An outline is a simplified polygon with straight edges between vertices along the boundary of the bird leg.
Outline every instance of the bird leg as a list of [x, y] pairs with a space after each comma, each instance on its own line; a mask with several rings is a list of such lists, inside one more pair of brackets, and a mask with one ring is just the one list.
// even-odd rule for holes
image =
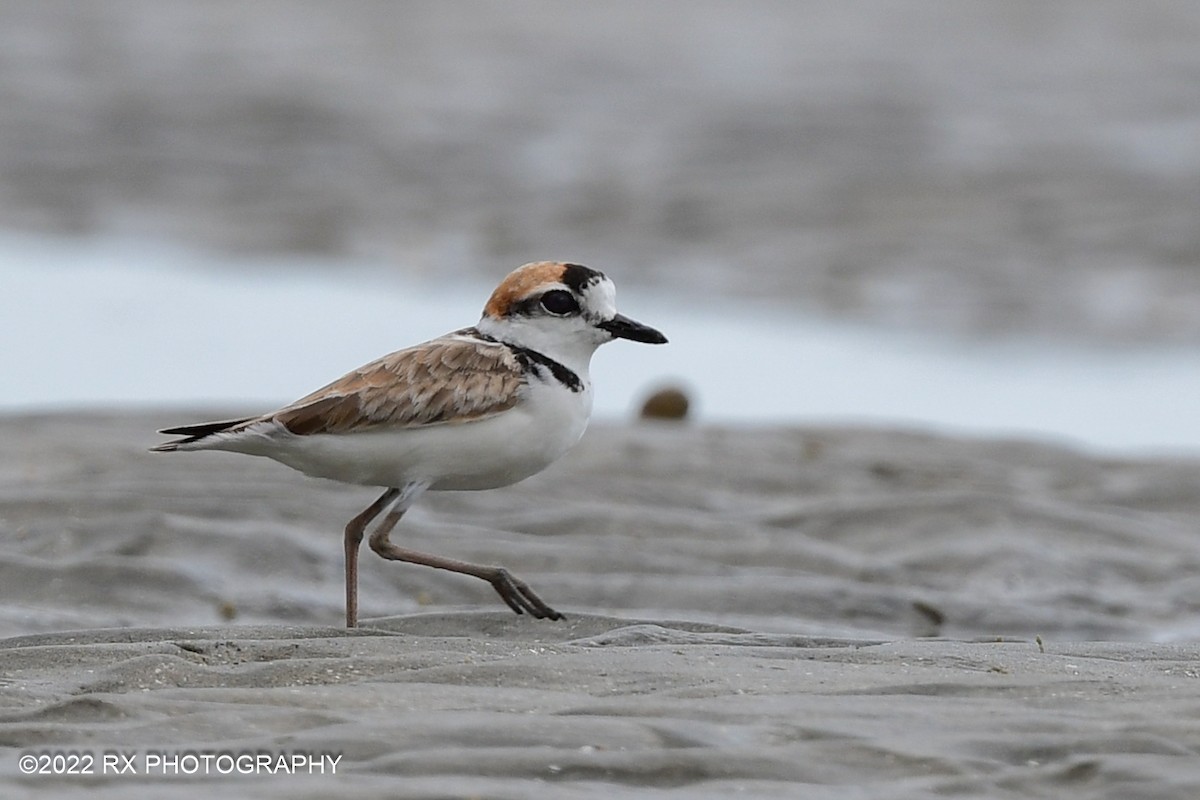
[[369, 545], [377, 554], [386, 559], [418, 564], [476, 577], [489, 582], [508, 606], [517, 614], [529, 613], [533, 618], [559, 620], [564, 618], [562, 614], [547, 606], [527, 584], [501, 567], [477, 565], [462, 561], [418, 552], [396, 546], [388, 538], [391, 531], [400, 520], [407, 509], [407, 505], [389, 511], [370, 536]]
[[357, 627], [357, 574], [358, 552], [366, 526], [400, 495], [400, 489], [389, 488], [375, 501], [347, 524], [344, 534], [345, 562], [346, 624], [347, 628]]

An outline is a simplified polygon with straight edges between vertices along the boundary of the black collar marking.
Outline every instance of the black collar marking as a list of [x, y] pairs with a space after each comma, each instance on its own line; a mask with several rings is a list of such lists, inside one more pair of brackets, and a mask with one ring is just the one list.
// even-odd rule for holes
[[527, 370], [538, 374], [536, 367], [541, 367], [548, 369], [553, 378], [575, 393], [583, 391], [584, 387], [583, 383], [575, 372], [561, 363], [535, 350], [499, 340], [489, 335], [483, 333], [476, 328], [471, 328], [463, 331], [486, 342], [501, 344], [509, 348], [522, 366]]
[[512, 350], [522, 365], [529, 370], [536, 366], [547, 368], [555, 379], [573, 392], [577, 393], [583, 391], [584, 387], [582, 382], [576, 373], [564, 365], [537, 351], [508, 343], [503, 343]]

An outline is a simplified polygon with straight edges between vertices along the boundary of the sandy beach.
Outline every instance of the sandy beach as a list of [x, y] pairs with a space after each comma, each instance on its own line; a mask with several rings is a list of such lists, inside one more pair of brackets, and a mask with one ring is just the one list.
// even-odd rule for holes
[[[1194, 377], [1200, 331], [1200, 5], [1161, 1], [758, 3], [553, 3], [222, 2], [6, 0], [0, 9], [0, 296], [0, 488], [0, 798], [691, 798], [1196, 800], [1200, 787], [1200, 485]], [[392, 538], [421, 551], [508, 567], [568, 618], [558, 623], [514, 616], [482, 581], [362, 556], [359, 630], [343, 629], [342, 527], [379, 493], [309, 479], [269, 462], [223, 454], [149, 454], [159, 427], [238, 415], [250, 398], [288, 400], [383, 352], [474, 322], [488, 286], [519, 263], [550, 258], [606, 269], [622, 288], [622, 311], [663, 329], [673, 344], [639, 366], [617, 346], [597, 358], [598, 423], [555, 467], [507, 490], [422, 497]], [[630, 398], [662, 379], [692, 392], [696, 423], [633, 423]]]
[[[417, 548], [509, 566], [569, 616], [560, 624], [516, 617], [476, 580], [363, 558], [363, 629], [341, 630], [341, 527], [372, 492], [304, 478], [269, 462], [218, 454], [149, 454], [156, 427], [209, 412], [10, 416], [0, 421], [3, 618], [0, 646], [0, 779], [4, 796], [180, 797], [222, 790], [249, 797], [399, 797], [676, 796], [1190, 798], [1200, 791], [1200, 620], [1194, 590], [1200, 566], [1200, 462], [1103, 460], [1042, 444], [952, 439], [884, 430], [707, 428], [661, 424], [597, 425], [557, 468], [504, 491], [432, 495], [407, 517], [398, 537]], [[178, 774], [147, 768], [147, 757], [219, 753], [338, 753], [336, 775]], [[19, 755], [70, 752], [129, 754], [137, 775], [21, 776]]]

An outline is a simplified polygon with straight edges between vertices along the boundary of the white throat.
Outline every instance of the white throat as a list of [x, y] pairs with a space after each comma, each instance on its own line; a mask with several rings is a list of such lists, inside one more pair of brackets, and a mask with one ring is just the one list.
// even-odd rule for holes
[[579, 330], [573, 330], [562, 327], [562, 320], [548, 321], [559, 324], [551, 330], [547, 320], [530, 319], [521, 317], [497, 319], [485, 314], [476, 326], [479, 331], [500, 341], [532, 350], [561, 363], [576, 373], [585, 383], [589, 382], [590, 360], [596, 349], [606, 340], [603, 334], [580, 320]]

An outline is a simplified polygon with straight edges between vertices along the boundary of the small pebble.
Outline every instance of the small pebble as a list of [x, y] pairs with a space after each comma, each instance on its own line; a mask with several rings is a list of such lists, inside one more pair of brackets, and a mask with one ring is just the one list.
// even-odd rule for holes
[[641, 408], [640, 417], [644, 419], [674, 420], [679, 421], [685, 419], [689, 410], [689, 400], [687, 395], [682, 389], [675, 387], [665, 387], [654, 392], [645, 400]]

